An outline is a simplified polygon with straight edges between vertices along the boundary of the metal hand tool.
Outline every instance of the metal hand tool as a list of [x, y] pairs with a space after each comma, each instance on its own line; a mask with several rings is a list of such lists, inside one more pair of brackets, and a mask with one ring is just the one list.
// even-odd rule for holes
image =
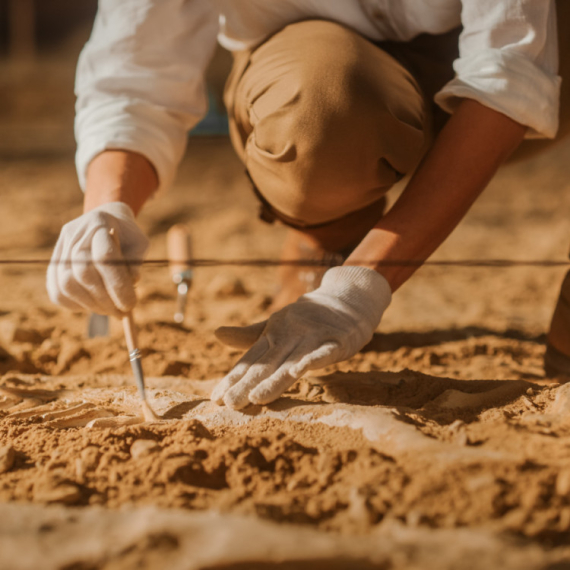
[[87, 332], [87, 338], [105, 337], [109, 337], [109, 320], [107, 315], [102, 315], [94, 313], [91, 313], [88, 321]]
[[[128, 351], [132, 369], [136, 384], [141, 398], [143, 414], [146, 421], [150, 421], [158, 419], [156, 415], [152, 410], [147, 402], [144, 377], [141, 359], [141, 354], [139, 349], [137, 340], [136, 327], [133, 316], [133, 311], [130, 311], [122, 317], [122, 322]], [[112, 228], [110, 234], [119, 248], [120, 246], [120, 240]]]
[[193, 273], [189, 262], [192, 256], [192, 241], [187, 227], [181, 224], [178, 224], [171, 227], [167, 234], [167, 250], [171, 277], [177, 288], [177, 300], [176, 309], [173, 320], [181, 325], [184, 321], [189, 289], [192, 285]]

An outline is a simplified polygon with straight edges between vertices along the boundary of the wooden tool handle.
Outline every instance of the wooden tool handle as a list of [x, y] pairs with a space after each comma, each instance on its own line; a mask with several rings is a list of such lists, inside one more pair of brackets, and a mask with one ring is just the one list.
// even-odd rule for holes
[[127, 348], [130, 354], [137, 349], [138, 345], [137, 336], [137, 331], [135, 323], [133, 317], [132, 311], [131, 311], [125, 315], [122, 320]]
[[[130, 311], [124, 315], [121, 320], [122, 320], [126, 342], [129, 353], [133, 352], [138, 347], [137, 341], [137, 337], [136, 326], [134, 320], [132, 311]], [[109, 232], [109, 234], [112, 238], [117, 246], [120, 248], [120, 240], [113, 227]]]
[[187, 262], [192, 258], [192, 240], [187, 227], [181, 224], [176, 224], [170, 228], [167, 234], [167, 253], [169, 261], [169, 267], [170, 273], [173, 278], [178, 275], [192, 268]]

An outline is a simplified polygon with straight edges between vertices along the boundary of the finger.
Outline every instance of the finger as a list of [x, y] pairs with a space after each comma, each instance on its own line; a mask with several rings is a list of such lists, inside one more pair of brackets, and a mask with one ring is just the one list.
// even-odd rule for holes
[[291, 350], [290, 348], [273, 346], [249, 368], [245, 375], [231, 388], [227, 391], [224, 397], [224, 403], [229, 407], [236, 409], [242, 409], [250, 403], [249, 396], [251, 391], [257, 387], [262, 381], [273, 375], [286, 359]]
[[[59, 286], [58, 279], [59, 266], [61, 262], [62, 237], [61, 236], [56, 245], [49, 264], [48, 266], [46, 278], [46, 286], [49, 298], [55, 304], [66, 306], [67, 299], [64, 296]], [[75, 302], [70, 301], [73, 310], [82, 309]]]
[[332, 342], [315, 349], [310, 348], [308, 349], [306, 344], [299, 345], [287, 358], [281, 367], [272, 375], [258, 385], [255, 389], [251, 391], [249, 398], [252, 403], [262, 405], [267, 404], [277, 399], [288, 389], [308, 370], [307, 365], [314, 364], [316, 368], [320, 362], [329, 355], [332, 350], [337, 348], [337, 344]]
[[67, 308], [81, 311], [99, 309], [98, 304], [94, 308], [93, 300], [82, 287], [74, 280], [71, 267], [66, 268], [60, 267], [57, 274], [58, 303]]
[[63, 245], [65, 228], [64, 227], [56, 243], [48, 266], [46, 282], [49, 296], [52, 301], [57, 302], [53, 299], [57, 296], [57, 267], [60, 262], [62, 249]]
[[291, 375], [291, 366], [285, 363], [273, 374], [270, 377], [263, 381], [250, 392], [249, 397], [249, 401], [254, 404], [261, 405], [269, 404], [278, 398], [296, 382], [298, 378]]
[[46, 278], [46, 286], [49, 298], [54, 303], [59, 303], [59, 291], [57, 285], [56, 269], [58, 261], [52, 257], [52, 258], [48, 266]]
[[267, 339], [262, 338], [243, 356], [234, 367], [217, 385], [214, 389], [211, 395], [211, 400], [220, 405], [224, 405], [224, 397], [229, 389], [233, 387], [247, 372], [252, 365], [268, 351], [269, 345]]
[[69, 243], [63, 243], [61, 250], [61, 255], [54, 267], [54, 272], [56, 283], [56, 302], [64, 306], [73, 310], [89, 310], [91, 307], [92, 299], [75, 280], [73, 276], [73, 260], [71, 252], [71, 247]]
[[100, 275], [106, 290], [115, 307], [121, 312], [125, 313], [131, 310], [136, 303], [136, 294], [134, 288], [134, 280], [121, 252], [120, 246], [110, 234], [108, 228], [104, 227], [97, 230], [92, 238], [91, 247], [93, 261]]
[[331, 341], [312, 351], [304, 356], [291, 368], [290, 372], [292, 376], [299, 378], [309, 370], [319, 369], [339, 361], [339, 344]]
[[90, 243], [82, 240], [76, 244], [72, 251], [71, 279], [82, 289], [82, 293], [89, 309], [92, 311], [102, 315], [112, 315], [120, 317], [120, 313], [109, 296], [104, 285], [100, 275], [93, 263], [90, 252], [84, 249], [85, 246], [90, 247]]
[[[62, 228], [62, 235], [67, 234], [65, 238], [61, 239], [60, 257], [56, 269], [57, 285], [62, 298], [67, 299], [62, 304], [68, 307], [72, 304], [80, 306], [82, 310], [88, 310], [92, 309], [93, 301], [91, 297], [85, 292], [81, 286], [76, 283], [73, 274], [74, 265], [78, 261], [75, 257], [74, 247], [77, 243], [77, 236], [72, 229], [73, 221]], [[96, 305], [97, 310], [101, 309]]]
[[48, 267], [47, 283], [47, 287], [49, 298], [53, 303], [67, 308], [73, 311], [80, 312], [84, 310], [84, 307], [83, 307], [68, 297], [64, 292], [59, 284], [57, 265], [53, 264]]
[[215, 331], [215, 335], [218, 340], [224, 344], [231, 347], [241, 349], [247, 349], [254, 345], [261, 335], [266, 327], [267, 321], [257, 323], [243, 327], [234, 327], [226, 326], [220, 327]]
[[[75, 311], [82, 311], [83, 307], [67, 297], [62, 290], [59, 283], [61, 270], [65, 271], [63, 254], [66, 240], [66, 227], [64, 227], [57, 242], [48, 267], [46, 279], [46, 284], [47, 290], [50, 300], [54, 303], [68, 308]], [[70, 270], [69, 263], [66, 269]], [[61, 282], [65, 282], [64, 278]]]

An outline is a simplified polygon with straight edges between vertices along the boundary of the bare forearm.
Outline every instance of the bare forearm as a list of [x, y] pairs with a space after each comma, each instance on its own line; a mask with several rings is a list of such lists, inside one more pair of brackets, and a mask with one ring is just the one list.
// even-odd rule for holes
[[348, 259], [346, 265], [357, 264], [373, 267], [387, 279], [394, 292], [417, 270], [417, 265], [389, 265], [401, 260], [425, 261], [446, 238], [461, 220], [475, 200], [485, 188], [499, 167], [521, 142], [526, 131], [526, 127], [472, 100], [464, 100], [442, 132], [394, 206], [365, 238]]
[[146, 158], [139, 154], [127, 151], [117, 150], [110, 150], [102, 153], [93, 159], [87, 171], [87, 182], [84, 200], [84, 213], [106, 203], [117, 201], [123, 202], [130, 206], [136, 215], [148, 199], [156, 190], [158, 186], [158, 179], [154, 168]]

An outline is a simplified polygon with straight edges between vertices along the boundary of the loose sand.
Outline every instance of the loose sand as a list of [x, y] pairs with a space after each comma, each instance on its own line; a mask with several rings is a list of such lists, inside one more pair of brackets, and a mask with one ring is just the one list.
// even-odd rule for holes
[[[207, 394], [241, 353], [219, 345], [212, 332], [218, 325], [249, 323], [263, 318], [276, 286], [274, 270], [227, 268], [197, 270], [184, 327], [173, 324], [174, 290], [166, 268], [144, 268], [136, 312], [150, 401], [161, 420], [144, 423], [131, 376], [120, 324], [113, 321], [110, 338], [85, 340], [86, 317], [50, 305], [45, 294], [43, 266], [0, 266], [0, 568], [5, 569], [225, 568], [232, 569], [567, 568], [570, 564], [570, 392], [541, 371], [544, 335], [564, 269], [423, 268], [397, 295], [372, 343], [350, 361], [304, 378], [273, 406], [234, 412], [211, 405]], [[569, 183], [566, 162], [568, 144], [524, 164], [506, 167], [436, 258], [516, 258], [563, 259], [567, 256]], [[277, 257], [284, 230], [255, 220], [255, 204], [239, 166], [226, 142], [194, 141], [175, 189], [145, 211], [140, 221], [152, 238], [151, 257], [164, 257], [165, 231], [176, 222], [188, 223], [193, 231], [197, 257]], [[1, 208], [0, 257], [48, 257], [62, 223], [81, 213], [81, 200], [70, 159], [0, 160]]]

